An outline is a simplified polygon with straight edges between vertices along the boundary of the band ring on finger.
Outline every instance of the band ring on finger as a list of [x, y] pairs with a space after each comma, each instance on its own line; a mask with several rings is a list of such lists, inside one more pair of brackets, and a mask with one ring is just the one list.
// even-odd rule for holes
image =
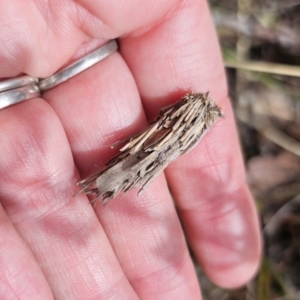
[[118, 50], [118, 46], [116, 40], [111, 40], [105, 45], [73, 63], [67, 67], [53, 75], [40, 81], [39, 83], [39, 87], [42, 92], [44, 92], [60, 84], [73, 77], [94, 65]]
[[27, 75], [23, 75], [25, 76], [20, 76], [15, 78], [9, 79], [4, 80], [0, 82], [0, 109], [28, 100], [33, 98], [40, 97], [41, 95], [38, 85], [37, 86], [38, 79]]
[[34, 77], [26, 75], [0, 81], [0, 109], [2, 109], [10, 106], [33, 98], [40, 97], [42, 92], [44, 92], [60, 84], [82, 72], [99, 62], [118, 50], [118, 45], [116, 40], [112, 40], [98, 49], [81, 58], [70, 65], [51, 76], [40, 80]]

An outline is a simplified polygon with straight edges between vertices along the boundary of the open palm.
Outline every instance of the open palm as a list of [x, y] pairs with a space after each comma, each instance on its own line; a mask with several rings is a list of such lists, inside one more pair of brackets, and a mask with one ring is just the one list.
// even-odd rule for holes
[[[38, 77], [46, 77], [113, 38], [119, 38], [120, 51], [75, 77], [45, 93], [42, 99], [32, 99], [0, 111], [0, 242], [0, 299], [200, 299], [200, 289], [184, 235], [207, 275], [217, 284], [226, 287], [235, 287], [244, 283], [253, 275], [257, 267], [260, 253], [260, 242], [257, 218], [254, 205], [247, 186], [232, 113], [227, 95], [225, 75], [215, 33], [206, 2], [201, 0], [168, 0], [120, 1], [84, 0], [48, 1], [0, 0], [0, 78], [16, 76], [23, 73]], [[115, 153], [108, 146], [143, 129], [147, 119], [152, 119], [160, 108], [172, 103], [189, 91], [202, 92], [210, 91], [210, 95], [223, 109], [227, 118], [220, 121], [196, 148], [170, 165], [141, 196], [137, 197], [135, 190], [103, 207], [99, 204], [93, 209], [85, 195], [71, 196], [77, 191], [76, 181], [95, 171], [94, 163], [101, 166]]]

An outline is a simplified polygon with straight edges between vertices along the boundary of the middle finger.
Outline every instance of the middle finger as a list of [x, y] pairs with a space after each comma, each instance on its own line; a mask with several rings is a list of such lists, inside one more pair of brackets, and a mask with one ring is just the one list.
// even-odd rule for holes
[[[105, 230], [123, 269], [129, 280], [140, 297], [144, 299], [151, 299], [166, 298], [176, 294], [183, 298], [200, 298], [199, 288], [193, 265], [189, 255], [182, 230], [163, 175], [161, 175], [153, 183], [138, 199], [134, 190], [120, 199], [113, 200], [107, 207], [96, 206], [97, 215]], [[136, 86], [130, 71], [119, 54], [115, 53], [105, 60], [45, 94], [44, 98], [50, 103], [58, 115], [66, 131], [76, 164], [83, 177], [95, 171], [94, 163], [103, 166], [105, 162], [113, 153], [109, 146], [117, 141], [121, 140], [142, 129], [146, 125], [144, 114]]]

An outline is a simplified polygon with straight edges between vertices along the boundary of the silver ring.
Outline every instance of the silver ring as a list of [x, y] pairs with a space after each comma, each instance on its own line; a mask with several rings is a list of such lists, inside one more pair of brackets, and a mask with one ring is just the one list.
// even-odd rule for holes
[[24, 75], [18, 77], [4, 80], [0, 81], [0, 92], [9, 90], [21, 87], [35, 84], [38, 82], [38, 78], [33, 77], [28, 75]]
[[34, 85], [29, 85], [13, 89], [7, 90], [3, 92], [0, 93], [0, 109], [19, 103], [23, 101], [38, 97], [40, 97], [40, 91], [37, 85], [33, 84]]
[[60, 71], [53, 75], [47, 78], [40, 80], [38, 85], [41, 91], [44, 92], [62, 83], [78, 74], [94, 65], [102, 60], [111, 54], [118, 50], [118, 46], [116, 40], [112, 40], [108, 42], [108, 43], [84, 57], [76, 61], [69, 66]]

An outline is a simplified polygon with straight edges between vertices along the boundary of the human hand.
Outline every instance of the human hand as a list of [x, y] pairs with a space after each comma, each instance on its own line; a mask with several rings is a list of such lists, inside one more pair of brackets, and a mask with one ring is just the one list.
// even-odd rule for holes
[[[120, 37], [120, 51], [68, 81], [45, 93], [42, 99], [32, 99], [0, 111], [0, 198], [2, 205], [0, 212], [0, 237], [1, 241], [0, 264], [1, 269], [0, 298], [44, 299], [200, 299], [200, 292], [197, 279], [184, 237], [179, 218], [195, 255], [208, 276], [218, 285], [231, 288], [244, 284], [256, 271], [260, 255], [260, 238], [256, 211], [247, 186], [231, 108], [228, 98], [224, 70], [212, 21], [205, 1], [144, 1], [141, 5], [129, 0], [122, 3], [114, 1], [32, 1], [0, 1], [0, 39], [2, 47], [0, 51], [0, 77], [9, 77], [24, 73], [39, 77], [49, 76], [62, 66], [105, 43], [105, 39]], [[80, 173], [82, 178], [95, 171], [94, 164], [103, 165], [112, 155], [110, 145], [143, 129], [146, 123], [145, 113], [150, 120], [156, 115], [159, 109], [177, 100], [189, 91], [202, 92], [210, 91], [210, 95], [224, 110], [226, 118], [218, 122], [198, 146], [185, 156], [179, 158], [138, 197], [135, 190], [105, 206], [97, 205], [94, 211], [84, 194], [73, 198]], [[174, 197], [176, 212], [166, 181]]]

